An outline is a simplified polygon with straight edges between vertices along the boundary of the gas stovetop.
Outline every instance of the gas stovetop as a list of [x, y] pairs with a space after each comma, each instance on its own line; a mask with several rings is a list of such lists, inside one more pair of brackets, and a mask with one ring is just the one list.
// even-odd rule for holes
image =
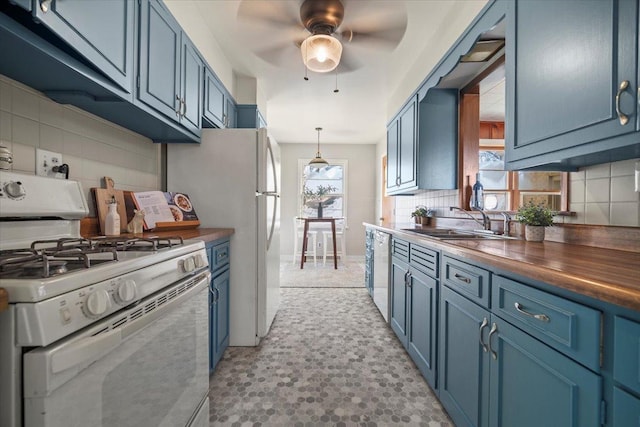
[[[84, 239], [65, 238], [55, 242], [35, 242], [30, 248], [6, 250], [0, 251], [0, 285], [9, 291], [9, 302], [37, 302], [92, 286], [97, 283], [110, 280], [114, 281], [129, 273], [146, 269], [145, 277], [155, 277], [169, 271], [181, 271], [190, 269], [192, 264], [198, 268], [208, 265], [203, 241], [187, 240], [177, 238], [139, 239], [116, 239], [112, 238]], [[187, 259], [187, 266], [182, 266]]]
[[156, 252], [160, 250], [184, 244], [182, 237], [152, 238], [134, 238], [106, 237], [97, 239], [68, 238], [34, 241], [29, 248], [0, 251], [0, 279], [30, 279], [47, 278], [67, 274], [77, 270], [88, 269], [106, 263], [118, 261], [120, 255], [124, 252]]

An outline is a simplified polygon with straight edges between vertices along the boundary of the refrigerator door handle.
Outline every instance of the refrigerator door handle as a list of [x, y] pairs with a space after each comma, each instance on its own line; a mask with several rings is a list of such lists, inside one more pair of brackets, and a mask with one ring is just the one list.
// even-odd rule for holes
[[274, 187], [273, 189], [273, 193], [278, 193], [278, 188], [277, 173], [275, 160], [271, 143], [270, 139], [267, 136], [267, 150], [269, 155], [272, 175], [273, 175], [273, 183]]
[[278, 204], [279, 195], [277, 194], [265, 194], [274, 198], [273, 209], [270, 230], [267, 239], [267, 251], [269, 251], [274, 233], [275, 232], [276, 220]]
[[277, 192], [273, 191], [269, 191], [265, 192], [256, 192], [256, 197], [259, 196], [271, 196], [278, 197], [279, 199], [280, 195]]

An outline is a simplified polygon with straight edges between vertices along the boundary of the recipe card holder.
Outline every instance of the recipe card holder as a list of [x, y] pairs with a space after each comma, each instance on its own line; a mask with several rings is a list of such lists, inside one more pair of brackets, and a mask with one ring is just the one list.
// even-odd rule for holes
[[[145, 230], [154, 232], [194, 229], [200, 226], [200, 222], [195, 212], [187, 195], [182, 193], [156, 192], [164, 195], [164, 199], [160, 204], [167, 206], [174, 212], [175, 221], [156, 221], [153, 227], [148, 227], [145, 221]], [[126, 199], [131, 203], [126, 206], [131, 209], [143, 209], [138, 200], [133, 192], [128, 192]], [[188, 211], [177, 206], [174, 200], [177, 196], [184, 198], [188, 207]], [[178, 215], [176, 218], [176, 210]]]

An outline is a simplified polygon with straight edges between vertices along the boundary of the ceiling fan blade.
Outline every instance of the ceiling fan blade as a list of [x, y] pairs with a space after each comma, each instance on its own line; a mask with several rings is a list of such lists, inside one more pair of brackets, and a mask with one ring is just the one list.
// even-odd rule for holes
[[340, 74], [343, 73], [348, 73], [356, 70], [362, 67], [364, 65], [359, 61], [353, 55], [348, 52], [343, 51], [340, 61], [337, 68], [337, 72]]
[[395, 48], [404, 36], [407, 24], [407, 14], [406, 9], [400, 2], [388, 1], [377, 1], [374, 8], [370, 2], [352, 0], [345, 4], [345, 19], [339, 30], [339, 35], [345, 43], [357, 43], [360, 47], [389, 50]]
[[262, 48], [254, 50], [254, 53], [263, 60], [273, 65], [280, 66], [286, 66], [299, 60], [302, 69], [302, 60], [300, 56], [299, 49], [294, 42], [288, 41], [290, 42], [281, 43], [277, 45]]

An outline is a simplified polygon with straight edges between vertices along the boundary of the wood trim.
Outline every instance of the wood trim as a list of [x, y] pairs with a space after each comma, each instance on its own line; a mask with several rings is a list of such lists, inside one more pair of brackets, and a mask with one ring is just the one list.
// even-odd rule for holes
[[479, 169], [479, 129], [480, 125], [479, 116], [480, 97], [478, 93], [461, 93], [460, 106], [459, 142], [458, 161], [458, 177], [459, 199], [459, 206], [469, 211], [469, 202], [471, 194], [471, 183]]

